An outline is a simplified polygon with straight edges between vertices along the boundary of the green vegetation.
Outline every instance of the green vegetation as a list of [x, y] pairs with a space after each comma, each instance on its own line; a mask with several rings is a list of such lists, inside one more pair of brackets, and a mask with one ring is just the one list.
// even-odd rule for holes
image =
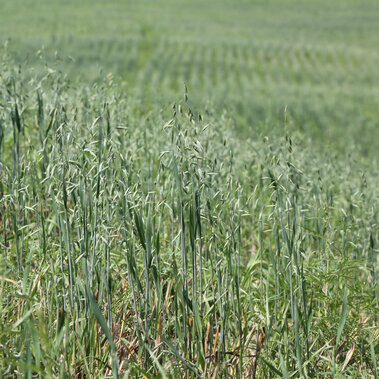
[[0, 19], [1, 53], [0, 88], [0, 376], [33, 378], [174, 377], [377, 377], [378, 357], [377, 212], [379, 93], [374, 84], [379, 77], [378, 28], [379, 8], [375, 1], [321, 1], [310, 4], [298, 1], [172, 1], [49, 1], [6, 0], [1, 3]]
[[314, 141], [331, 144], [332, 148], [344, 149], [347, 142], [367, 156], [379, 149], [378, 138], [372, 138], [379, 126], [379, 90], [376, 84], [379, 80], [379, 7], [376, 0], [342, 0], [305, 2], [297, 0], [210, 0], [206, 5], [200, 0], [114, 0], [110, 1], [88, 0], [78, 1], [16, 0], [3, 0], [0, 15], [0, 35], [3, 39], [10, 38], [8, 46], [20, 62], [25, 62], [29, 66], [43, 65], [46, 61], [71, 76], [90, 81], [111, 73], [115, 79], [128, 82], [128, 96], [141, 99], [148, 110], [153, 103], [159, 108], [177, 100], [186, 84], [197, 107], [203, 109], [209, 101], [219, 110], [226, 108], [233, 116], [244, 135], [250, 137], [282, 123], [283, 111], [286, 106], [288, 117], [294, 128], [304, 133]]

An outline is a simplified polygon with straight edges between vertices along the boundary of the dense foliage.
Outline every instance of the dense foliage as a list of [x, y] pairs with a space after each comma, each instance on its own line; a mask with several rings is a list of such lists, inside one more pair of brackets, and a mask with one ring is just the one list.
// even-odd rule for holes
[[[378, 313], [377, 254], [378, 250], [377, 137], [378, 113], [374, 105], [379, 96], [371, 81], [379, 74], [377, 52], [369, 49], [377, 41], [368, 31], [359, 49], [354, 27], [360, 29], [358, 19], [344, 35], [316, 29], [331, 17], [326, 3], [318, 10], [325, 19], [299, 6], [300, 16], [277, 2], [240, 2], [240, 9], [229, 1], [211, 2], [203, 15], [197, 2], [129, 2], [130, 24], [124, 25], [117, 19], [125, 8], [120, 1], [81, 3], [70, 1], [49, 8], [47, 0], [36, 1], [28, 25], [12, 24], [18, 3], [29, 4], [27, 0], [4, 1], [9, 20], [0, 11], [0, 32], [8, 22], [10, 39], [1, 47], [0, 86], [0, 336], [0, 376], [5, 377], [47, 378], [160, 377], [375, 377], [378, 366]], [[340, 17], [333, 27], [341, 32], [354, 11], [369, 23], [376, 5], [368, 0], [358, 10], [353, 2], [335, 2]], [[75, 22], [70, 36], [62, 24], [56, 37], [46, 35], [58, 9], [66, 16], [75, 6], [84, 31]], [[295, 45], [297, 25], [307, 17], [315, 22], [302, 26], [304, 34]], [[106, 17], [100, 39], [96, 15], [100, 8]], [[259, 15], [269, 23], [250, 26], [250, 17], [257, 21]], [[295, 26], [280, 24], [283, 14], [290, 17]], [[195, 19], [199, 30], [186, 34]], [[181, 4], [173, 21], [169, 10]], [[166, 35], [177, 27], [176, 41]], [[345, 38], [353, 44], [350, 50], [343, 49]], [[111, 42], [118, 24], [121, 30]], [[155, 16], [143, 13], [150, 8]], [[47, 45], [35, 54], [43, 42]]]

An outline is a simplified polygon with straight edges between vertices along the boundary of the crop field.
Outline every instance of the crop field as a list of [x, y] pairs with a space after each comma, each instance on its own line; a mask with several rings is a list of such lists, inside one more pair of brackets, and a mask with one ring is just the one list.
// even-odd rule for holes
[[177, 100], [182, 95], [185, 82], [195, 105], [203, 109], [209, 102], [220, 111], [227, 109], [233, 116], [244, 136], [254, 137], [256, 129], [262, 132], [282, 124], [284, 107], [287, 107], [287, 116], [293, 127], [314, 140], [331, 143], [332, 148], [344, 149], [347, 141], [366, 155], [379, 149], [379, 144], [372, 137], [378, 127], [379, 80], [378, 21], [379, 6], [377, 1], [362, 1], [344, 0], [304, 2], [296, 0], [254, 1], [208, 1], [205, 7], [201, 1], [120, 1], [81, 1], [81, 6], [74, 1], [45, 1], [9, 0], [3, 2], [0, 20], [0, 36], [9, 41], [9, 48], [16, 56], [18, 61], [37, 68], [47, 63], [86, 82], [110, 74], [127, 84], [127, 94], [136, 99], [143, 99], [144, 106], [157, 105], [158, 109]]
[[379, 349], [377, 272], [378, 268], [379, 38], [379, 5], [377, 1], [221, 0], [129, 0], [90, 1], [4, 0], [0, 2], [0, 376], [6, 378], [279, 378], [377, 378]]

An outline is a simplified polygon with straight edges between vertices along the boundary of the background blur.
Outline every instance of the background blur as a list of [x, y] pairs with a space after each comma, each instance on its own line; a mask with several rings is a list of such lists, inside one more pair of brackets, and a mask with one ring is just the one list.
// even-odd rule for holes
[[24, 66], [36, 67], [48, 65], [65, 73], [75, 82], [93, 82], [106, 75], [113, 80], [126, 83], [127, 93], [147, 111], [154, 106], [165, 107], [183, 96], [185, 83], [188, 89], [191, 102], [202, 108], [226, 109], [234, 118], [239, 132], [253, 137], [282, 126], [285, 107], [288, 124], [314, 143], [341, 151], [348, 145], [361, 152], [362, 157], [375, 154], [378, 149], [379, 97], [379, 2], [367, 0], [322, 0], [311, 2], [292, 0], [249, 1], [221, 0], [198, 1], [168, 0], [94, 1], [2, 0], [0, 6], [0, 39], [2, 53], [6, 52]]

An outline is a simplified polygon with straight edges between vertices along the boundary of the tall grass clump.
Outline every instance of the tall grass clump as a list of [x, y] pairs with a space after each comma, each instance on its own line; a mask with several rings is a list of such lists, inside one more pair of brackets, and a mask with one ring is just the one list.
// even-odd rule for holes
[[233, 121], [228, 115], [207, 109], [200, 113], [192, 107], [187, 95], [168, 109], [145, 111], [144, 105], [128, 98], [122, 85], [118, 85], [110, 78], [90, 86], [76, 87], [57, 71], [35, 76], [4, 62], [0, 74], [0, 312], [0, 373], [5, 377], [167, 377], [260, 377], [375, 376], [377, 368], [377, 213], [376, 173], [365, 168], [354, 153], [342, 155], [312, 147], [286, 125], [283, 132], [266, 136], [254, 135], [244, 141], [235, 135]]

